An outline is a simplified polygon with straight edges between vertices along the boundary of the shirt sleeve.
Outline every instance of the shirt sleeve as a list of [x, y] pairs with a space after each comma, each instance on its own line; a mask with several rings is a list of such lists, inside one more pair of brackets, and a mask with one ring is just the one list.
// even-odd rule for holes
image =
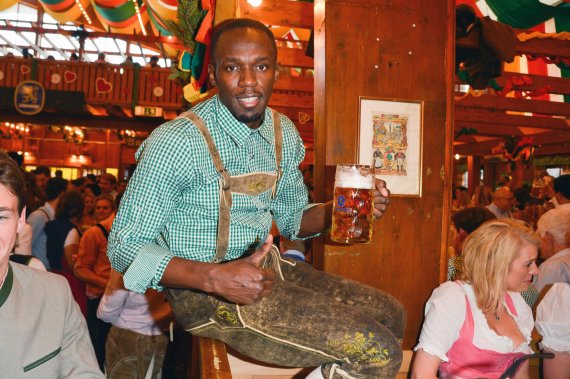
[[448, 362], [447, 353], [459, 336], [459, 333], [465, 319], [466, 309], [466, 299], [465, 294], [459, 285], [455, 282], [446, 282], [434, 290], [425, 307], [425, 319], [422, 328], [418, 345], [414, 348], [414, 352], [422, 348], [426, 353], [437, 357], [443, 361]]
[[557, 265], [545, 264], [546, 262], [539, 267], [539, 273], [535, 284], [536, 290], [540, 293], [544, 287], [548, 284], [554, 283], [559, 281], [558, 278], [558, 269]]
[[276, 196], [272, 204], [273, 215], [278, 228], [281, 234], [290, 239], [300, 239], [297, 237], [301, 224], [301, 220], [304, 210], [308, 208], [308, 192], [303, 180], [302, 174], [298, 167], [306, 155], [303, 143], [293, 123], [286, 117], [281, 115], [281, 119], [284, 139], [283, 144], [282, 176], [279, 181]]
[[74, 228], [72, 228], [69, 232], [64, 242], [64, 248], [71, 245], [78, 244], [79, 244], [79, 235], [76, 229]]
[[27, 219], [27, 223], [32, 227], [32, 246], [34, 245], [40, 236], [47, 221], [49, 221], [45, 214], [41, 210], [37, 210], [31, 213]]
[[124, 274], [124, 284], [127, 289], [142, 293], [149, 287], [161, 290], [159, 283], [166, 267], [174, 255], [169, 249], [158, 243], [163, 233], [167, 233], [166, 226], [183, 193], [183, 183], [190, 182], [193, 176], [192, 164], [193, 160], [192, 143], [181, 130], [186, 127], [179, 121], [164, 125], [155, 130], [141, 146], [137, 154], [138, 164], [123, 198], [109, 237], [108, 254], [113, 268]]
[[537, 307], [536, 320], [536, 326], [537, 330], [543, 337], [541, 345], [559, 352], [570, 353], [570, 320], [568, 315], [570, 315], [570, 285], [567, 283], [555, 283], [547, 293]]
[[108, 287], [105, 292], [102, 298], [97, 311], [97, 317], [102, 320], [109, 323], [114, 324], [119, 317], [126, 300], [129, 291], [124, 289], [118, 288], [110, 288]]

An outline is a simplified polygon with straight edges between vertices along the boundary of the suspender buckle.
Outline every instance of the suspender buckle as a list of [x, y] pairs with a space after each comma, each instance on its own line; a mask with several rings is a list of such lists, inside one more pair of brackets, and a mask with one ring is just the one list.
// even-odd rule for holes
[[220, 171], [219, 172], [221, 180], [222, 190], [226, 191], [230, 189], [231, 185], [230, 175], [229, 174], [225, 168], [224, 168]]

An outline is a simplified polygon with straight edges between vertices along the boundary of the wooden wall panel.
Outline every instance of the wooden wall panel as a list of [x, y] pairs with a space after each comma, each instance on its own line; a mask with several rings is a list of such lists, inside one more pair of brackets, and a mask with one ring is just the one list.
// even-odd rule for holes
[[397, 0], [389, 2], [374, 0], [351, 2], [339, 0], [315, 1], [315, 174], [316, 198], [321, 201], [331, 199], [334, 180], [334, 166], [341, 162], [355, 162], [357, 158], [359, 96], [424, 100], [423, 131], [423, 193], [421, 198], [399, 197], [393, 196], [389, 211], [381, 220], [375, 222], [375, 236], [369, 245], [341, 245], [325, 240], [315, 244], [315, 262], [325, 270], [358, 280], [390, 293], [402, 301], [409, 313], [403, 348], [409, 349], [414, 345], [422, 323], [424, 303], [438, 283], [444, 266], [451, 176], [452, 113], [454, 2], [450, 0], [426, 3]]

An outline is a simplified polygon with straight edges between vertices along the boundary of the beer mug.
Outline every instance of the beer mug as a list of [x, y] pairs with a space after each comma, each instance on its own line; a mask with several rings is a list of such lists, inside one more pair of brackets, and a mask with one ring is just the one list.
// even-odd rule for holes
[[369, 243], [372, 236], [374, 175], [371, 166], [350, 164], [338, 164], [336, 169], [334, 193], [334, 200], [332, 218], [331, 240], [336, 242], [345, 243]]

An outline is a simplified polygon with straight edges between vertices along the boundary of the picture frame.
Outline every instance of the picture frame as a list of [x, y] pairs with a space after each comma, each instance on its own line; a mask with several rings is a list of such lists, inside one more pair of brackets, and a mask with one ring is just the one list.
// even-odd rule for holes
[[374, 167], [376, 176], [386, 181], [392, 196], [398, 196], [421, 197], [422, 193], [423, 108], [423, 101], [385, 98], [375, 98], [360, 96], [359, 102], [358, 157], [358, 163]]

